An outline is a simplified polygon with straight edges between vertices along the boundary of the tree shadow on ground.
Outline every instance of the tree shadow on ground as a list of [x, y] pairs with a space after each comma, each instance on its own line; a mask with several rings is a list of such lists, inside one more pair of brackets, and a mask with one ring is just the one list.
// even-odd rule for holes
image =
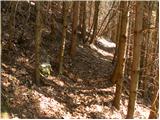
[[[68, 56], [65, 59], [64, 71], [64, 75], [56, 76], [56, 71], [53, 69], [55, 73], [53, 73], [54, 79], [49, 80], [51, 81], [47, 86], [43, 86], [39, 87], [37, 86], [35, 90], [40, 94], [42, 94], [46, 97], [53, 99], [64, 106], [66, 107], [64, 111], [68, 112], [72, 115], [80, 108], [78, 107], [82, 106], [84, 110], [78, 112], [82, 114], [86, 113], [89, 118], [95, 118], [85, 110], [86, 108], [96, 104], [97, 105], [101, 104], [108, 107], [111, 102], [108, 98], [110, 96], [111, 100], [114, 93], [112, 86], [114, 85], [110, 81], [110, 74], [112, 71], [112, 66], [111, 62], [107, 61], [107, 59], [100, 59], [100, 55], [97, 55], [96, 52], [87, 47], [83, 48], [79, 47], [76, 55], [74, 59], [67, 58]], [[14, 87], [26, 85], [21, 81], [28, 79], [34, 80], [34, 71], [33, 64], [31, 64], [29, 56], [22, 56], [19, 54], [9, 53], [10, 55], [8, 56], [8, 52], [3, 52], [2, 62], [9, 67], [4, 70], [9, 72], [7, 73], [17, 77], [16, 78], [20, 81], [20, 85]], [[61, 118], [62, 114], [58, 115], [58, 113], [54, 115], [49, 116], [41, 114], [39, 105], [41, 101], [37, 101], [36, 104], [33, 95], [27, 98], [27, 102], [17, 103], [17, 106], [11, 107], [15, 114], [18, 113], [18, 117], [23, 118]], [[23, 62], [23, 60], [17, 60], [20, 58], [25, 58], [29, 60], [29, 62]], [[49, 91], [50, 85], [54, 89]], [[64, 84], [65, 85], [60, 85], [60, 82]], [[11, 59], [9, 56], [14, 56]], [[52, 108], [56, 109], [53, 105]], [[101, 57], [105, 57], [102, 54]], [[14, 67], [17, 70], [13, 70]], [[24, 73], [24, 69], [27, 74]]]
[[[57, 84], [53, 82], [49, 85], [51, 85], [52, 90], [48, 90], [48, 86], [44, 87], [37, 91], [45, 96], [53, 99], [57, 101], [58, 103], [63, 104], [64, 107], [65, 105], [65, 110], [68, 112], [73, 115], [77, 110], [80, 106], [83, 106], [85, 110], [87, 106], [88, 107], [89, 107], [93, 105], [100, 105], [107, 106], [109, 107], [111, 103], [113, 94], [114, 94], [113, 91], [109, 90], [108, 91], [94, 90], [94, 88], [86, 88], [85, 86], [83, 87], [75, 87], [77, 86], [72, 87], [72, 85], [68, 86], [69, 85], [64, 84], [64, 86], [60, 86]], [[81, 112], [82, 114], [86, 113], [87, 115], [87, 112], [82, 110]], [[53, 107], [52, 105], [53, 109], [55, 109], [54, 106]]]
[[77, 80], [75, 79], [80, 79], [85, 83], [91, 83], [92, 86], [97, 80], [97, 82], [99, 85], [102, 81], [104, 85], [107, 82], [109, 87], [111, 85], [110, 78], [111, 74], [113, 70], [113, 66], [110, 59], [100, 54], [99, 54], [88, 46], [82, 46], [77, 48], [77, 52], [76, 56], [72, 59], [69, 58], [69, 56], [66, 56], [65, 61], [65, 69], [64, 73], [74, 80], [76, 82]]
[[[88, 47], [84, 48], [78, 48], [77, 54], [74, 59], [67, 58], [70, 56], [65, 56], [64, 75], [57, 77], [56, 74], [55, 72], [53, 76], [56, 76], [56, 77], [48, 82], [47, 85], [51, 85], [54, 89], [53, 91], [49, 93], [49, 94], [44, 91], [38, 91], [41, 92], [46, 96], [49, 96], [53, 98], [60, 103], [65, 104], [67, 111], [68, 111], [73, 114], [80, 105], [89, 106], [93, 105], [94, 104], [102, 104], [106, 106], [108, 106], [111, 102], [111, 100], [109, 104], [109, 101], [105, 98], [108, 98], [108, 96], [113, 96], [114, 94], [114, 89], [112, 88], [113, 84], [110, 81], [110, 74], [112, 71], [112, 66], [111, 62], [107, 61], [107, 57], [104, 61], [104, 59], [100, 59], [100, 55], [95, 55], [95, 51], [92, 50]], [[76, 99], [80, 99], [81, 98], [82, 99], [80, 103], [75, 102]], [[98, 101], [96, 96], [103, 100]], [[56, 69], [52, 70], [56, 72]], [[62, 83], [64, 85], [59, 85]], [[101, 57], [105, 57], [103, 56], [101, 55]], [[58, 81], [56, 80], [58, 77]], [[51, 94], [54, 93], [56, 94]], [[79, 96], [80, 98], [77, 97]]]

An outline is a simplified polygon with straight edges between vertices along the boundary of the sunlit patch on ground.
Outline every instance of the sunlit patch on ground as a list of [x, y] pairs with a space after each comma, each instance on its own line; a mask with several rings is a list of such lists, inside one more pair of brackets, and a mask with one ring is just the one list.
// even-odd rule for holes
[[108, 40], [102, 37], [98, 37], [97, 42], [107, 48], [115, 48], [116, 46], [116, 44], [110, 40], [108, 38]]
[[97, 47], [93, 44], [90, 45], [91, 49], [93, 49], [97, 51], [97, 52], [106, 57], [113, 57], [113, 54], [112, 54], [101, 49]]
[[64, 112], [65, 108], [64, 110], [64, 105], [61, 104], [54, 99], [55, 98], [46, 97], [42, 94], [39, 94], [39, 98], [40, 96], [39, 100], [40, 112], [44, 118], [46, 116], [47, 117], [51, 117], [51, 119], [54, 115], [54, 117], [59, 116], [63, 116], [63, 115], [65, 111]]
[[89, 109], [89, 107], [86, 107], [86, 110], [89, 112], [102, 112], [103, 110], [103, 106], [101, 105], [91, 105]]
[[103, 47], [104, 48], [109, 49], [113, 51], [114, 48], [115, 50], [116, 44], [112, 42], [112, 41], [108, 39], [108, 40], [102, 37], [98, 37], [96, 41], [96, 44], [95, 45], [93, 44], [90, 45], [91, 49], [95, 50], [97, 52], [106, 57], [113, 57], [113, 53], [112, 53], [100, 48], [99, 46], [98, 48], [99, 45]]
[[142, 104], [136, 104], [135, 107], [136, 111], [135, 109], [135, 114], [134, 118], [137, 119], [135, 118], [140, 119], [147, 119], [149, 117], [150, 109], [149, 108], [145, 108]]

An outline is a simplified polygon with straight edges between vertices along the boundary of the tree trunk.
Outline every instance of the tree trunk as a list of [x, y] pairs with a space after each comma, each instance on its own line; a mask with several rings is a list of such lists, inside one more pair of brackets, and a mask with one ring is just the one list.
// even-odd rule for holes
[[98, 21], [98, 17], [99, 9], [100, 1], [95, 1], [95, 10], [93, 22], [94, 27], [93, 28], [93, 33], [91, 37], [90, 44], [94, 44], [96, 35], [97, 35], [97, 31]]
[[83, 9], [82, 14], [83, 14], [82, 21], [82, 26], [81, 31], [82, 37], [84, 44], [86, 41], [86, 1], [82, 1], [82, 11]]
[[[114, 56], [112, 62], [112, 64], [117, 64], [117, 58], [119, 45], [119, 42], [121, 30], [120, 31], [121, 27], [121, 20], [122, 16], [121, 11], [118, 15], [117, 24], [117, 28], [116, 41], [116, 46]], [[113, 81], [111, 82], [115, 83], [115, 81]], [[119, 7], [120, 7], [120, 6], [119, 5]], [[115, 73], [115, 70], [114, 71]]]
[[[159, 86], [159, 73], [158, 75], [159, 70], [157, 68], [157, 71], [155, 75], [153, 71], [156, 69], [153, 65], [151, 68], [151, 76], [156, 76], [156, 78], [157, 79], [153, 80], [154, 89], [154, 93], [152, 97], [152, 101], [151, 110], [150, 112], [149, 119], [157, 119], [158, 109], [156, 103], [156, 102], [160, 101], [158, 99], [159, 95], [158, 97], [159, 93], [158, 95], [159, 91], [158, 93], [159, 89], [158, 90]], [[155, 61], [157, 52], [156, 50], [158, 41], [158, 26], [159, 14], [159, 9], [157, 9], [156, 18], [155, 24], [155, 28], [157, 28], [154, 32], [153, 35], [152, 42], [153, 40], [153, 48], [152, 53], [153, 53], [152, 57], [152, 61]]]
[[[54, 42], [55, 36], [55, 21], [54, 14], [52, 12], [51, 19], [51, 38]], [[51, 7], [54, 8], [54, 6], [51, 2]]]
[[[152, 52], [150, 52], [151, 48], [151, 43], [152, 45], [151, 40], [151, 34], [150, 30], [148, 30], [147, 34], [146, 39], [144, 42], [145, 42], [145, 47], [146, 47], [144, 59], [142, 62], [146, 61], [145, 62], [144, 64], [143, 68], [144, 66], [144, 71], [142, 75], [144, 76], [143, 81], [143, 95], [145, 99], [147, 96], [147, 91], [148, 77], [147, 75], [150, 74], [147, 72], [150, 72], [149, 69], [150, 66], [147, 65], [150, 64], [151, 60], [151, 56], [147, 56]], [[148, 13], [148, 18], [147, 29], [149, 29], [151, 27], [151, 20], [152, 14], [151, 1], [148, 2], [149, 5], [147, 13]]]
[[99, 34], [102, 30], [102, 28], [105, 24], [105, 22], [111, 13], [111, 12], [114, 7], [116, 2], [114, 0], [111, 6], [111, 7], [106, 15], [103, 20], [97, 32], [97, 35], [99, 35]]
[[[130, 10], [131, 14], [130, 12], [129, 25], [129, 31], [128, 35], [129, 33], [128, 40], [128, 44], [127, 42], [128, 46], [128, 55], [126, 63], [127, 69], [126, 68], [126, 73], [128, 77], [129, 82], [131, 79], [131, 70], [133, 58], [133, 53], [134, 45], [133, 47], [134, 42], [134, 38], [133, 33], [134, 35], [134, 29], [133, 29], [135, 24], [135, 20], [133, 19], [135, 16], [136, 15], [131, 13], [134, 11], [134, 8], [131, 7]], [[131, 6], [135, 3], [130, 2]]]
[[71, 40], [72, 38], [71, 43], [71, 49], [70, 53], [72, 57], [74, 57], [76, 52], [77, 37], [77, 31], [78, 19], [78, 15], [79, 9], [78, 11], [79, 5], [79, 1], [74, 1], [73, 6], [73, 16], [72, 31], [72, 36]]
[[63, 64], [64, 54], [65, 46], [66, 38], [67, 24], [67, 9], [68, 11], [67, 7], [68, 9], [67, 5], [67, 1], [64, 1], [63, 4], [62, 13], [63, 11], [63, 25], [62, 40], [60, 52], [59, 65], [59, 74], [62, 74], [63, 72]]
[[[158, 27], [159, 21], [159, 11], [158, 7], [160, 6], [157, 6], [156, 16], [155, 25], [156, 30], [154, 31], [152, 37], [152, 41], [153, 45], [152, 52], [153, 56], [152, 54], [152, 61], [151, 59], [152, 62], [155, 61], [156, 57], [156, 50], [158, 43], [158, 39], [159, 41], [158, 37], [159, 33], [158, 35], [159, 27], [158, 29], [159, 25]], [[152, 74], [154, 69], [153, 64], [150, 70], [151, 76]]]
[[[82, 27], [83, 19], [83, 6], [82, 8], [83, 4], [83, 1], [80, 1], [80, 6], [79, 19], [79, 23], [80, 31], [82, 31]], [[81, 32], [81, 34], [82, 34], [82, 33]]]
[[115, 80], [113, 79], [117, 78], [116, 86], [116, 90], [115, 97], [113, 103], [113, 104], [119, 111], [120, 107], [120, 101], [122, 90], [122, 86], [124, 77], [125, 63], [126, 59], [125, 61], [126, 50], [127, 44], [126, 40], [127, 32], [127, 13], [128, 11], [127, 2], [121, 1], [120, 6], [121, 10], [122, 8], [121, 24], [120, 29], [121, 33], [120, 34], [119, 45], [118, 58], [118, 62], [115, 69], [116, 69], [115, 75], [114, 73], [112, 78], [114, 82]]
[[42, 28], [41, 21], [41, 7], [40, 2], [37, 2], [36, 8], [37, 8], [36, 23], [36, 31], [35, 42], [35, 46], [36, 50], [34, 51], [36, 51], [35, 55], [36, 59], [35, 57], [36, 64], [35, 62], [36, 74], [36, 84], [39, 85], [40, 83], [40, 73], [39, 69], [40, 61], [40, 51], [41, 37], [42, 31], [41, 26]]
[[136, 12], [135, 25], [134, 46], [133, 55], [133, 59], [131, 75], [130, 91], [129, 100], [127, 116], [128, 119], [132, 119], [134, 114], [135, 105], [137, 94], [138, 83], [139, 79], [140, 63], [140, 55], [141, 45], [141, 41], [143, 38], [142, 28], [143, 20], [143, 3], [145, 2], [141, 1], [137, 1], [136, 4]]
[[91, 26], [91, 22], [92, 10], [92, 5], [93, 1], [89, 1], [89, 7], [90, 5], [89, 9], [89, 13], [88, 24], [88, 30], [90, 30]]
[[128, 23], [129, 27], [128, 25], [128, 34], [127, 43], [128, 41], [127, 45], [126, 58], [127, 58], [126, 63], [126, 67], [125, 72], [127, 76], [127, 80], [128, 78], [130, 81], [130, 77], [131, 73], [130, 75], [131, 68], [130, 70], [131, 66], [131, 63], [132, 59], [131, 61], [132, 54], [131, 53], [133, 49], [131, 47], [134, 45], [131, 45], [132, 38], [131, 40], [132, 26], [131, 28], [132, 24], [132, 18], [130, 17], [132, 17], [130, 13], [131, 10], [129, 10], [129, 14], [128, 19], [129, 22]]
[[9, 44], [8, 45], [9, 49], [13, 49], [13, 43], [12, 43], [14, 35], [15, 25], [15, 13], [16, 11], [15, 10], [17, 2], [16, 1], [12, 1], [14, 2], [11, 2], [11, 10], [9, 22], [9, 35], [10, 33], [9, 38]]
[[[159, 91], [157, 86], [155, 85], [154, 93], [152, 99], [151, 111], [150, 111], [149, 119], [157, 119], [157, 114], [158, 114], [158, 107], [157, 107], [156, 102], [158, 102], [158, 96], [159, 96], [159, 92], [158, 91]], [[158, 79], [157, 79], [157, 84], [158, 84]], [[158, 77], [157, 77], [158, 78]]]

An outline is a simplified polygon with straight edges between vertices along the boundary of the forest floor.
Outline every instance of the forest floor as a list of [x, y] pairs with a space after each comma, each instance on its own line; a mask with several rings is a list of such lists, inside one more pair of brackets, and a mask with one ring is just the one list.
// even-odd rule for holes
[[[1, 75], [2, 95], [6, 104], [7, 104], [10, 118], [74, 118], [86, 118], [109, 119], [113, 118], [118, 119], [125, 118], [127, 113], [128, 95], [123, 91], [120, 110], [116, 110], [112, 105], [113, 100], [115, 91], [115, 86], [110, 81], [111, 76], [114, 68], [112, 62], [115, 46], [115, 44], [108, 40], [102, 39], [98, 39], [95, 45], [88, 45], [78, 44], [76, 56], [72, 59], [68, 55], [68, 51], [69, 47], [67, 42], [65, 53], [64, 64], [64, 75], [58, 75], [57, 72], [58, 57], [60, 42], [48, 40], [48, 38], [43, 36], [43, 42], [42, 40], [43, 48], [41, 49], [46, 49], [48, 53], [51, 57], [51, 63], [53, 71], [49, 77], [43, 80], [44, 84], [38, 86], [35, 84], [34, 61], [35, 54], [34, 53], [33, 35], [32, 31], [28, 28], [25, 29], [29, 30], [21, 37], [21, 41], [26, 41], [22, 44], [18, 42], [14, 44], [14, 49], [10, 51], [7, 47], [7, 42], [8, 36], [7, 29], [3, 29], [2, 34], [2, 64]], [[135, 118], [139, 118], [144, 119], [148, 118], [149, 112], [149, 108], [141, 104], [142, 103], [140, 98], [136, 105], [135, 114]], [[5, 14], [2, 19], [3, 22], [2, 27], [8, 27]], [[15, 36], [19, 36], [21, 33], [16, 32]], [[28, 27], [32, 28], [32, 25], [28, 25]], [[15, 29], [19, 29], [20, 27]], [[19, 38], [15, 38], [16, 40]]]
[[[124, 94], [122, 94], [121, 108], [118, 112], [113, 106], [112, 108], [112, 103], [115, 91], [115, 88], [110, 81], [110, 77], [113, 70], [113, 66], [111, 62], [113, 55], [113, 48], [109, 48], [108, 51], [112, 51], [112, 53], [107, 52], [99, 47], [94, 45], [88, 46], [84, 46], [80, 45], [77, 50], [77, 54], [74, 59], [70, 60], [69, 56], [65, 57], [65, 63], [64, 74], [59, 76], [57, 75], [56, 68], [52, 67], [53, 71], [52, 75], [48, 77], [45, 81], [46, 85], [37, 86], [33, 83], [34, 79], [34, 72], [33, 63], [31, 63], [33, 55], [28, 55], [34, 53], [31, 51], [26, 55], [21, 51], [13, 52], [15, 51], [3, 51], [2, 54], [2, 85], [4, 89], [7, 100], [6, 102], [9, 106], [11, 114], [11, 117], [26, 118], [95, 118], [99, 119], [101, 118], [105, 119], [114, 118], [120, 119], [121, 118], [125, 118], [127, 110], [128, 96]], [[147, 118], [150, 111], [141, 104], [137, 104], [136, 109], [135, 118]]]

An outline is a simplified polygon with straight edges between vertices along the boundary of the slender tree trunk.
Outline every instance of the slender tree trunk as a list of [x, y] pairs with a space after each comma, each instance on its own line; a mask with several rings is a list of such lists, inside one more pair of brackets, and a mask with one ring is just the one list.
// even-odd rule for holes
[[[149, 119], [157, 119], [157, 114], [158, 114], [158, 107], [157, 106], [156, 103], [158, 101], [159, 91], [157, 85], [156, 84], [154, 89], [154, 93], [152, 99], [151, 111], [150, 111]], [[158, 79], [156, 80], [156, 82], [158, 84]], [[158, 77], [157, 77], [158, 78]]]
[[63, 64], [64, 54], [65, 46], [66, 38], [67, 24], [67, 9], [68, 11], [67, 7], [68, 9], [67, 5], [67, 1], [64, 1], [63, 4], [63, 9], [62, 7], [63, 11], [62, 9], [63, 15], [63, 27], [62, 38], [62, 42], [60, 51], [59, 66], [59, 74], [62, 74], [63, 72]]
[[127, 2], [123, 1], [121, 1], [120, 6], [121, 10], [122, 8], [121, 24], [120, 29], [121, 33], [119, 41], [119, 45], [118, 58], [118, 62], [115, 69], [116, 69], [115, 75], [114, 73], [112, 79], [117, 78], [116, 86], [116, 90], [115, 97], [113, 103], [113, 104], [119, 111], [120, 107], [120, 101], [122, 90], [122, 86], [124, 77], [125, 63], [126, 59], [125, 61], [126, 50], [127, 44], [126, 40], [127, 32], [127, 13], [128, 11]]
[[[131, 7], [130, 10], [131, 14], [130, 12], [130, 16], [129, 20], [130, 18], [129, 23], [129, 34], [128, 38], [129, 36], [128, 40], [129, 38], [128, 43], [128, 55], [127, 70], [128, 79], [130, 82], [131, 78], [131, 70], [133, 58], [133, 53], [134, 45], [133, 47], [134, 42], [134, 38], [133, 33], [134, 35], [134, 28], [133, 30], [135, 23], [135, 22], [133, 18], [135, 18], [135, 14], [132, 14], [133, 11], [134, 13], [134, 9]], [[132, 5], [134, 3], [131, 2], [130, 1], [132, 7]]]
[[[117, 26], [117, 30], [116, 39], [116, 46], [114, 56], [112, 62], [112, 64], [116, 64], [115, 63], [117, 64], [117, 58], [118, 54], [119, 42], [121, 32], [120, 28], [121, 30], [121, 20], [122, 16], [121, 11], [118, 15], [117, 24], [118, 22]], [[111, 81], [114, 83], [115, 83], [115, 81]], [[115, 70], [114, 71], [115, 73]]]
[[79, 21], [79, 25], [81, 33], [81, 41], [85, 42], [86, 41], [85, 36], [86, 38], [86, 1], [81, 1], [80, 4], [80, 8]]
[[92, 10], [92, 5], [93, 1], [89, 1], [90, 5], [89, 3], [90, 8], [89, 6], [89, 12], [88, 25], [88, 30], [90, 30], [91, 26], [91, 22]]
[[[156, 103], [156, 102], [160, 101], [158, 100], [159, 94], [158, 95], [159, 91], [159, 73], [158, 73], [159, 71], [157, 67], [156, 73], [155, 75], [153, 71], [156, 69], [153, 65], [151, 68], [151, 76], [156, 76], [156, 78], [157, 79], [153, 80], [154, 90], [153, 88], [154, 92], [154, 93], [152, 97], [151, 111], [150, 112], [149, 119], [157, 119], [158, 109]], [[157, 52], [156, 50], [158, 41], [158, 26], [159, 14], [159, 9], [157, 9], [156, 19], [155, 24], [155, 28], [157, 28], [155, 31], [154, 30], [152, 41], [153, 39], [153, 46], [152, 53], [153, 53], [152, 57], [152, 61], [155, 61]]]
[[102, 32], [102, 29], [106, 20], [107, 20], [108, 16], [110, 15], [113, 8], [116, 2], [114, 0], [110, 9], [104, 18], [97, 32], [97, 34], [98, 36], [101, 30]]
[[95, 1], [95, 10], [93, 22], [94, 27], [93, 28], [93, 33], [91, 37], [90, 44], [94, 44], [96, 35], [97, 35], [97, 31], [98, 21], [98, 17], [99, 9], [100, 1]]
[[[119, 49], [119, 45], [120, 37], [122, 32], [121, 32], [122, 18], [122, 10], [120, 5], [119, 4], [119, 9], [120, 11], [118, 15], [118, 19], [117, 22], [118, 20], [117, 29], [116, 43], [116, 47], [114, 57], [112, 61], [112, 64], [115, 64], [117, 67], [118, 62], [118, 58], [117, 58], [119, 54], [118, 55]], [[113, 84], [115, 84], [115, 83], [118, 78], [114, 78], [117, 77], [119, 77], [114, 75], [118, 73], [116, 72], [118, 72], [116, 68], [115, 68], [113, 72], [112, 79], [111, 79]]]
[[89, 14], [90, 14], [90, 26], [88, 30], [88, 33], [86, 37], [87, 37], [85, 43], [89, 42], [90, 38], [91, 38], [91, 34], [93, 27], [94, 22], [93, 24], [94, 20], [93, 22], [94, 16], [91, 15], [95, 12], [95, 8], [94, 10], [93, 8], [95, 5], [93, 0], [92, 3], [90, 6], [91, 10]]
[[82, 30], [81, 28], [82, 32], [81, 30], [83, 42], [85, 43], [86, 41], [86, 1], [82, 1], [82, 5], [83, 13], [82, 11], [83, 15], [82, 24]]
[[76, 52], [77, 37], [77, 31], [78, 19], [78, 15], [79, 9], [78, 11], [79, 5], [79, 1], [74, 1], [73, 6], [73, 17], [72, 32], [72, 38], [71, 45], [71, 49], [70, 53], [72, 57], [74, 57]]
[[112, 20], [112, 18], [113, 20], [116, 15], [116, 12], [114, 11], [109, 17], [108, 21], [107, 22], [105, 26], [104, 24], [104, 26], [100, 33], [96, 34], [99, 36], [106, 34], [107, 35], [108, 34], [110, 30], [109, 31], [110, 28], [109, 27]]
[[116, 41], [117, 27], [118, 27], [117, 24], [118, 24], [117, 20], [113, 19], [111, 23], [111, 39], [113, 42], [117, 42]]
[[[147, 96], [147, 90], [148, 78], [147, 74], [150, 74], [147, 72], [151, 72], [148, 70], [150, 66], [147, 65], [150, 64], [151, 60], [151, 58], [150, 60], [151, 56], [147, 56], [150, 54], [151, 44], [152, 44], [151, 41], [151, 34], [150, 30], [148, 30], [146, 38], [145, 42], [144, 40], [146, 48], [145, 54], [144, 58], [145, 57], [143, 61], [142, 62], [146, 61], [145, 62], [145, 63], [143, 67], [144, 67], [144, 71], [142, 75], [144, 76], [143, 81], [143, 95], [145, 99]], [[149, 4], [148, 12], [147, 10], [148, 16], [148, 22], [147, 29], [149, 29], [151, 25], [150, 22], [151, 24], [152, 9], [150, 6], [151, 6], [150, 3], [151, 2], [150, 0], [148, 4]]]
[[[83, 20], [83, 1], [80, 1], [80, 6], [79, 19], [79, 23], [80, 31], [82, 32], [82, 28]], [[82, 34], [82, 33], [81, 33], [81, 34]]]
[[[158, 40], [158, 37], [159, 25], [158, 27], [159, 23], [159, 7], [158, 9], [159, 5], [157, 5], [156, 18], [155, 23], [155, 27], [156, 29], [153, 33], [152, 37], [152, 41], [153, 45], [152, 52], [153, 56], [152, 54], [152, 61], [151, 59], [152, 62], [155, 61], [156, 57], [156, 50], [159, 38]], [[150, 70], [151, 76], [152, 74], [154, 69], [153, 64]]]
[[36, 8], [37, 8], [36, 23], [36, 31], [35, 42], [35, 46], [36, 50], [34, 51], [36, 51], [35, 55], [36, 59], [35, 57], [36, 64], [35, 62], [36, 74], [36, 84], [39, 85], [40, 83], [40, 73], [39, 69], [40, 61], [40, 51], [41, 37], [42, 31], [41, 26], [42, 28], [41, 23], [41, 6], [40, 2], [37, 2]]
[[[143, 89], [145, 85], [144, 86], [144, 82], [146, 71], [145, 67], [147, 66], [147, 60], [146, 62], [147, 57], [147, 53], [148, 49], [147, 51], [148, 47], [148, 37], [147, 39], [148, 35], [148, 32], [144, 32], [143, 35], [144, 33], [144, 39], [143, 39], [141, 44], [141, 48], [144, 48], [141, 50], [141, 54], [140, 69], [141, 67], [140, 76], [140, 83], [143, 83], [141, 84], [142, 88]], [[145, 8], [144, 6], [145, 11], [144, 9], [144, 13], [143, 22], [144, 20], [143, 25], [143, 29], [148, 29], [150, 24], [149, 21], [150, 21], [148, 13], [151, 11], [149, 10], [148, 5], [149, 1], [147, 2], [144, 3]], [[143, 93], [144, 95], [144, 92]]]
[[132, 119], [134, 114], [135, 105], [137, 94], [138, 83], [139, 79], [140, 65], [140, 55], [141, 45], [141, 41], [143, 38], [142, 28], [143, 20], [143, 3], [145, 2], [141, 1], [137, 1], [136, 4], [136, 8], [135, 29], [134, 47], [133, 56], [132, 70], [131, 75], [130, 91], [129, 100], [127, 116], [128, 119]]
[[[51, 38], [54, 42], [55, 36], [55, 21], [54, 14], [52, 12], [51, 19]], [[55, 8], [54, 7], [54, 6], [51, 2], [51, 7]]]
[[131, 32], [132, 26], [131, 28], [132, 24], [132, 21], [130, 11], [129, 9], [129, 14], [128, 19], [129, 23], [128, 21], [129, 26], [128, 29], [128, 34], [127, 43], [128, 41], [127, 46], [127, 48], [126, 57], [127, 55], [126, 59], [127, 57], [126, 63], [126, 67], [125, 72], [127, 76], [128, 79], [131, 79], [129, 78], [130, 74], [130, 72], [131, 68], [130, 70], [131, 66], [130, 68], [131, 60], [131, 49], [130, 51], [131, 47]]
[[[138, 77], [140, 77], [140, 81], [138, 82], [140, 82], [140, 86], [141, 86], [143, 90], [144, 86], [144, 76], [145, 78], [144, 74], [146, 73], [146, 69], [144, 69], [146, 66], [146, 59], [147, 55], [146, 57], [147, 53], [146, 55], [147, 51], [147, 46], [148, 44], [146, 40], [146, 33], [144, 33], [144, 39], [143, 39], [141, 44], [141, 48], [144, 48], [142, 49], [141, 50], [141, 55], [140, 68], [141, 68], [140, 72], [140, 76]], [[146, 29], [146, 27], [142, 28], [145, 29]]]
[[10, 33], [9, 38], [9, 44], [8, 45], [9, 49], [13, 49], [13, 43], [12, 43], [14, 35], [15, 27], [15, 13], [16, 11], [15, 10], [17, 2], [13, 1], [11, 3], [11, 9], [9, 23], [9, 35]]

